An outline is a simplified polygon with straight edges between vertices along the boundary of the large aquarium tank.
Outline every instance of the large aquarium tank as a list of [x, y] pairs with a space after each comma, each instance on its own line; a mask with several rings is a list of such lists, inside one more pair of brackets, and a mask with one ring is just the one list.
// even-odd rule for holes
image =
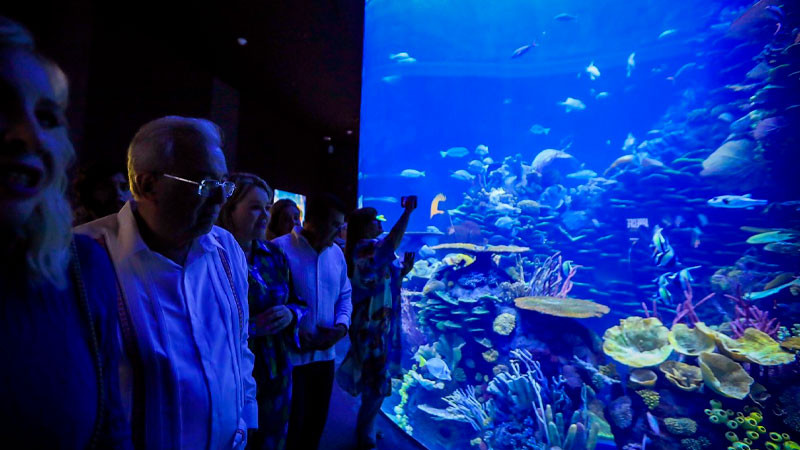
[[387, 217], [387, 230], [401, 214], [400, 197], [414, 194], [420, 199], [400, 250], [416, 252], [416, 261], [402, 288], [403, 369], [383, 407], [386, 416], [429, 449], [797, 449], [800, 441], [800, 234], [800, 2], [793, 0], [602, 1], [458, 0], [366, 1], [360, 150], [359, 199]]

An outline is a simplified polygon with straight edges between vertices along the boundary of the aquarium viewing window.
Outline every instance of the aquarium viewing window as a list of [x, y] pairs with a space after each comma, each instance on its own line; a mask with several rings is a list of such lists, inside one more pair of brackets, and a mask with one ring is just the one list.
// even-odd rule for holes
[[397, 299], [402, 327], [402, 367], [382, 408], [388, 417], [428, 449], [566, 449], [691, 449], [800, 448], [800, 370], [795, 353], [800, 347], [800, 188], [797, 178], [800, 112], [800, 13], [797, 2], [759, 1], [640, 2], [408, 1], [369, 0], [365, 10], [358, 204], [373, 207], [387, 218], [386, 231], [402, 216], [401, 197], [415, 194], [419, 200], [398, 253], [414, 251], [416, 258]]

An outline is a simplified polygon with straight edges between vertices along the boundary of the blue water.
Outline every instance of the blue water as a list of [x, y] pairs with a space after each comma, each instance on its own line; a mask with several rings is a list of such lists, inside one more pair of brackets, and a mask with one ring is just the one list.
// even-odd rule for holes
[[[412, 273], [404, 286], [415, 337], [406, 336], [405, 369], [411, 371], [420, 347], [443, 338], [465, 340], [460, 376], [430, 390], [412, 382], [403, 409], [408, 421], [397, 416], [399, 382], [383, 409], [429, 448], [469, 448], [472, 439], [476, 448], [550, 448], [538, 425], [494, 413], [485, 429], [478, 430], [461, 420], [436, 420], [418, 406], [448, 407], [442, 398], [471, 386], [479, 390], [478, 402], [499, 401], [484, 391], [493, 377], [511, 366], [511, 350], [537, 345], [533, 355], [548, 355], [543, 367], [547, 377], [575, 373], [574, 354], [598, 365], [614, 361], [601, 350], [603, 332], [626, 317], [651, 315], [654, 301], [661, 321], [669, 329], [685, 294], [677, 273], [691, 266], [693, 302], [713, 293], [696, 318], [738, 338], [725, 324], [737, 317], [729, 296], [740, 296], [792, 281], [800, 272], [800, 242], [799, 184], [792, 178], [799, 162], [796, 149], [800, 107], [800, 56], [797, 46], [798, 11], [792, 2], [705, 1], [687, 2], [647, 1], [406, 1], [370, 0], [366, 4], [359, 172], [361, 204], [377, 208], [393, 224], [403, 210], [395, 200], [408, 194], [420, 197], [402, 250], [419, 251], [423, 244], [514, 245], [528, 249], [518, 255], [495, 254], [496, 260], [449, 266], [444, 257], [459, 250], [441, 250], [416, 256], [441, 269], [433, 275]], [[547, 316], [515, 308], [513, 298], [485, 305], [490, 312], [477, 333], [465, 321], [474, 313], [431, 312], [430, 294], [418, 295], [431, 279], [446, 281], [445, 291], [456, 297], [505, 296], [501, 282], [513, 282], [519, 266], [529, 278], [547, 257], [557, 253], [579, 266], [569, 298], [592, 300], [611, 309], [603, 318], [546, 320]], [[702, 426], [695, 438], [706, 432], [711, 448], [726, 448], [722, 430], [711, 430], [703, 412], [710, 399], [733, 401], [705, 387], [698, 398], [684, 397], [662, 378], [654, 388], [664, 399], [674, 395], [681, 407], [643, 410], [640, 397], [624, 386], [630, 368], [616, 361], [621, 384], [598, 388], [594, 410], [612, 425], [604, 444], [619, 447], [648, 440], [647, 448], [679, 448], [681, 437], [649, 426], [647, 412], [664, 428], [665, 417], [690, 417]], [[779, 333], [767, 326], [764, 331], [779, 340], [788, 338], [799, 314], [794, 286], [749, 302], [788, 328]], [[621, 427], [608, 416], [613, 400], [630, 395], [634, 401], [634, 427]], [[737, 144], [737, 159], [720, 175], [708, 174], [715, 150], [729, 142]], [[520, 201], [548, 202], [542, 191], [563, 185], [566, 201], [534, 213], [522, 212]], [[720, 208], [707, 202], [716, 196], [747, 194], [766, 201], [751, 208]], [[546, 326], [587, 329], [585, 343], [556, 350], [560, 331]], [[507, 337], [492, 330], [492, 319], [503, 312], [516, 317], [516, 329]], [[545, 149], [563, 150], [563, 159], [536, 172], [530, 164]], [[745, 242], [753, 235], [783, 229], [786, 234], [775, 246]], [[591, 374], [578, 367], [579, 376], [565, 392], [580, 404], [580, 383], [591, 385]], [[767, 379], [755, 364], [745, 369], [769, 390], [781, 377]], [[668, 262], [652, 243], [658, 228], [668, 241]], [[498, 359], [486, 360], [479, 338], [490, 338]], [[798, 380], [797, 362], [782, 365], [780, 376]], [[431, 203], [439, 193], [447, 198], [438, 204], [443, 213], [431, 218]], [[572, 97], [586, 108], [569, 111], [561, 103]], [[516, 422], [520, 429], [515, 438], [497, 436]], [[658, 276], [672, 273], [666, 292], [658, 290]], [[451, 175], [472, 165], [471, 180], [461, 180]], [[581, 180], [567, 174], [589, 169], [597, 175]], [[441, 153], [462, 146], [468, 153], [444, 158]], [[800, 434], [773, 417], [770, 427]], [[761, 62], [768, 70], [783, 65], [769, 75], [752, 70]], [[629, 219], [646, 220], [646, 226], [632, 229]], [[446, 314], [454, 327], [436, 327]], [[425, 173], [415, 177], [400, 175], [406, 169]], [[601, 74], [594, 79], [586, 69], [592, 64]], [[611, 169], [612, 162], [627, 155], [630, 159]], [[699, 364], [695, 357], [680, 356], [686, 363]], [[479, 146], [489, 147], [487, 156], [475, 152]], [[776, 386], [771, 401], [777, 401], [782, 391]], [[434, 227], [442, 234], [419, 234]], [[502, 200], [489, 200], [493, 189]], [[417, 321], [427, 314], [439, 319]], [[466, 277], [479, 280], [466, 287]], [[512, 226], [496, 225], [507, 218]]]

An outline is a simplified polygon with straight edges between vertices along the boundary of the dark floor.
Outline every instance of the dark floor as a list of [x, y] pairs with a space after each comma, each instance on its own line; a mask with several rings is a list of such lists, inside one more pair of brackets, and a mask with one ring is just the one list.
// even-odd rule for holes
[[[320, 445], [320, 450], [347, 450], [355, 448], [355, 421], [359, 404], [359, 399], [353, 397], [341, 390], [335, 382], [333, 390], [327, 424]], [[378, 449], [395, 450], [419, 450], [425, 448], [403, 432], [389, 419], [381, 413], [376, 422], [376, 428], [383, 433], [383, 438], [378, 440]], [[346, 338], [337, 344], [336, 349], [337, 354], [336, 363], [338, 367], [345, 355], [349, 346], [349, 342]]]

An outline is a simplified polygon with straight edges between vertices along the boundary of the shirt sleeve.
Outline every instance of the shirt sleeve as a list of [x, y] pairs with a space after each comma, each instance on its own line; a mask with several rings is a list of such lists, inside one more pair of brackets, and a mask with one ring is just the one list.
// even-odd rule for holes
[[249, 308], [247, 303], [248, 297], [248, 270], [246, 258], [243, 252], [237, 243], [233, 249], [234, 266], [233, 268], [236, 278], [236, 288], [244, 313], [244, 323], [240, 330], [241, 365], [240, 370], [244, 395], [244, 405], [242, 413], [242, 417], [247, 427], [253, 429], [258, 427], [258, 420], [256, 394], [256, 384], [252, 375], [254, 367], [254, 355], [248, 347]]
[[344, 324], [349, 330], [350, 326], [350, 321], [353, 308], [351, 296], [352, 296], [352, 287], [347, 275], [347, 266], [342, 255], [341, 267], [340, 290], [339, 296], [335, 304], [335, 324]]
[[288, 301], [286, 306], [291, 310], [294, 316], [293, 322], [287, 328], [285, 332], [286, 337], [290, 346], [293, 350], [300, 351], [300, 346], [299, 333], [300, 329], [299, 324], [308, 311], [308, 306], [307, 302], [299, 297], [294, 286], [291, 270], [288, 260], [285, 254], [282, 250], [278, 249], [280, 252], [280, 259], [286, 272], [285, 278], [289, 291]]

